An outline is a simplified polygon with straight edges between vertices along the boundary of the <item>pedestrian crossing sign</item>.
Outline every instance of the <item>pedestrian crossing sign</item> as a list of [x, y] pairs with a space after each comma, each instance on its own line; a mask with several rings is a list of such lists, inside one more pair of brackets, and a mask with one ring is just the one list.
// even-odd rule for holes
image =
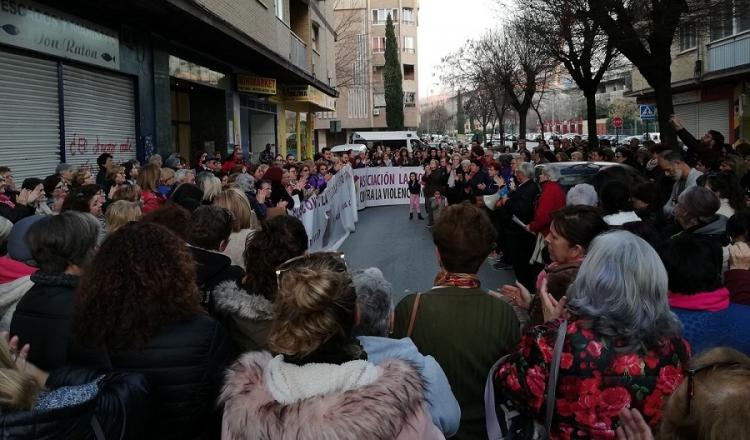
[[643, 120], [655, 120], [656, 110], [656, 106], [654, 105], [640, 105], [640, 119]]

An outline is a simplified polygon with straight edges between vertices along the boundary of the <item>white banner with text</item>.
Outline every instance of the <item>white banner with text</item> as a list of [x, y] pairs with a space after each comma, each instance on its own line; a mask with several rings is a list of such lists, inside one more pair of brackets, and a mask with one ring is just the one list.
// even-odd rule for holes
[[[410, 174], [415, 172], [418, 182], [421, 178], [424, 172], [422, 167], [368, 167], [353, 170], [355, 176], [357, 193], [357, 206], [360, 210], [367, 207], [409, 204], [410, 195], [408, 189], [408, 183]], [[419, 203], [423, 202], [422, 195]]]
[[322, 250], [337, 250], [343, 243], [350, 233], [355, 230], [355, 225], [358, 220], [356, 192], [354, 182], [354, 176], [350, 166], [346, 166], [330, 179], [325, 190], [320, 194], [312, 196], [300, 204], [295, 206], [292, 214], [302, 221], [308, 235], [310, 252]]

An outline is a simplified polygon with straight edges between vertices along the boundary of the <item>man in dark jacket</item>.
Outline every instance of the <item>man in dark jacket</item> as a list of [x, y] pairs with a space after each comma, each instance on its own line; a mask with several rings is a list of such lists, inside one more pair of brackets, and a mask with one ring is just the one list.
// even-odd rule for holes
[[515, 171], [515, 177], [518, 185], [515, 191], [511, 193], [508, 201], [504, 206], [506, 217], [511, 219], [504, 228], [506, 235], [505, 239], [506, 247], [504, 251], [510, 254], [509, 258], [518, 279], [531, 292], [535, 291], [533, 268], [529, 261], [533, 253], [536, 242], [536, 236], [520, 225], [519, 222], [527, 225], [534, 220], [535, 203], [539, 195], [539, 188], [533, 180], [534, 168], [530, 163], [524, 162], [519, 165]]
[[446, 174], [444, 169], [438, 167], [438, 161], [433, 159], [429, 163], [429, 165], [425, 167], [425, 172], [422, 178], [422, 182], [425, 186], [424, 190], [425, 198], [425, 210], [428, 215], [428, 227], [433, 225], [434, 218], [431, 206], [432, 199], [436, 191], [439, 191], [444, 196], [447, 192], [447, 183], [448, 177]]
[[193, 213], [187, 228], [187, 240], [196, 262], [197, 276], [197, 282], [203, 297], [203, 303], [210, 311], [213, 303], [212, 292], [220, 283], [230, 280], [238, 280], [244, 276], [244, 271], [238, 266], [232, 266], [230, 257], [220, 253], [226, 248], [231, 231], [231, 213], [225, 209], [209, 205], [197, 208]]
[[112, 155], [108, 153], [103, 153], [97, 158], [98, 172], [96, 179], [96, 183], [103, 189], [105, 188], [106, 184], [106, 178], [107, 170], [111, 168], [114, 164]]

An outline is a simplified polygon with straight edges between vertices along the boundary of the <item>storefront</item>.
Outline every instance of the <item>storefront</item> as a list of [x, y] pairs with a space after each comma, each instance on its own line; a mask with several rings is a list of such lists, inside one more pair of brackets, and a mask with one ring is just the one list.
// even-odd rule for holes
[[716, 130], [725, 135], [727, 143], [729, 142], [733, 132], [731, 124], [734, 118], [732, 105], [733, 91], [731, 87], [723, 86], [675, 94], [673, 98], [675, 113], [688, 131], [698, 138], [710, 130]]
[[277, 142], [277, 105], [270, 100], [277, 92], [277, 83], [275, 79], [242, 74], [237, 74], [237, 89], [239, 94], [240, 108], [240, 144], [246, 157], [253, 162], [257, 162], [260, 153], [265, 149], [265, 145], [270, 144], [273, 152]]
[[231, 86], [229, 75], [173, 55], [169, 55], [171, 134], [171, 151], [178, 152], [192, 163], [199, 152], [205, 151], [212, 154], [219, 153], [224, 157], [229, 147], [234, 141], [234, 135], [228, 136], [233, 130], [227, 128], [227, 94]]
[[67, 162], [76, 166], [90, 164], [95, 173], [96, 157], [105, 152], [112, 154], [117, 162], [135, 159], [137, 134], [134, 77], [120, 73], [119, 39], [116, 32], [31, 1], [20, 1], [0, 8], [0, 95], [0, 164], [12, 167], [18, 182], [28, 177], [44, 177], [53, 173], [58, 162]]
[[312, 86], [306, 85], [289, 85], [282, 87], [274, 98], [279, 104], [278, 117], [279, 122], [278, 137], [279, 153], [283, 155], [294, 154], [299, 159], [313, 158], [314, 152], [313, 137], [315, 112], [335, 111], [335, 99]]

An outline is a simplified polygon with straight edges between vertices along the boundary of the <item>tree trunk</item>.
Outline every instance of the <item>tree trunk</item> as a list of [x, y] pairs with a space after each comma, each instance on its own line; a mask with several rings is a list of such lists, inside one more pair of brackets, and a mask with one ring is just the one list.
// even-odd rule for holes
[[665, 78], [661, 78], [655, 83], [650, 83], [654, 89], [656, 100], [659, 129], [660, 131], [660, 142], [669, 145], [674, 149], [678, 149], [677, 136], [675, 131], [669, 122], [670, 115], [674, 114], [674, 108], [672, 100], [671, 79], [671, 74]]
[[537, 116], [540, 128], [540, 132], [542, 133], [542, 137], [544, 137], [544, 125], [540, 112], [539, 112], [537, 107], [533, 107], [533, 109]]
[[524, 109], [517, 109], [519, 120], [519, 128], [518, 135], [519, 139], [526, 139], [526, 119], [528, 111], [528, 107]]
[[587, 128], [588, 132], [588, 146], [593, 149], [598, 147], [597, 125], [596, 120], [597, 120], [596, 101], [596, 89], [583, 90], [586, 101]]

